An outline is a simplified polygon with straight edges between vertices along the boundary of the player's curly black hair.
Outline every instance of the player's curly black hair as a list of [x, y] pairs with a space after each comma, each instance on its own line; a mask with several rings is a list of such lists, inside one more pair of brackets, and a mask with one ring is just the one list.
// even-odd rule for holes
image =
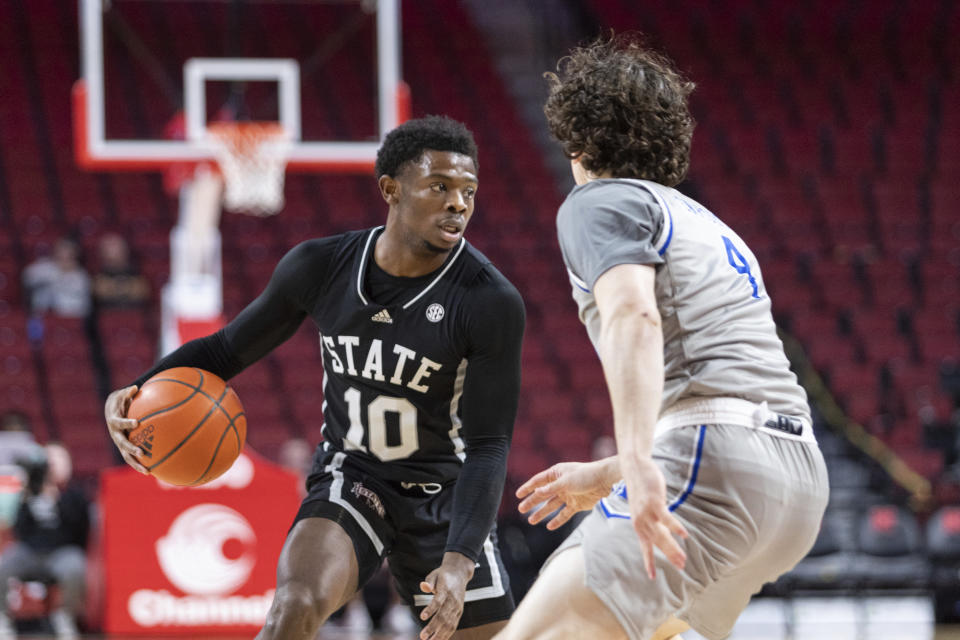
[[417, 159], [427, 150], [456, 152], [468, 156], [473, 160], [475, 169], [479, 167], [477, 157], [477, 147], [472, 134], [463, 123], [445, 116], [432, 115], [407, 121], [388, 133], [378, 151], [375, 167], [375, 174], [377, 178], [385, 175], [396, 176], [406, 162]]
[[575, 49], [558, 63], [558, 73], [548, 72], [549, 94], [544, 109], [551, 132], [560, 142], [568, 158], [582, 157], [582, 166], [593, 174], [622, 178], [642, 178], [672, 187], [681, 182], [687, 172], [694, 124], [686, 102], [695, 85], [679, 73], [668, 59], [644, 47], [635, 33], [600, 39], [587, 46]]

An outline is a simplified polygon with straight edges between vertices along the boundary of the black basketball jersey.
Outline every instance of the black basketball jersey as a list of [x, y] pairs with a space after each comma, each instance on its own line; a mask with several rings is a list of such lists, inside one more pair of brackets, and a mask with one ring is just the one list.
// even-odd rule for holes
[[[409, 278], [385, 300], [374, 299], [368, 286], [375, 241], [383, 227], [336, 236], [336, 251], [307, 311], [319, 329], [323, 365], [324, 427], [325, 448], [346, 452], [352, 464], [368, 468], [382, 479], [406, 482], [446, 482], [456, 477], [464, 457], [464, 409], [461, 402], [469, 373], [471, 385], [499, 386], [495, 376], [514, 380], [518, 387], [519, 348], [523, 326], [523, 305], [516, 290], [479, 251], [462, 239], [439, 270], [421, 278]], [[509, 435], [517, 400], [509, 396], [498, 399], [514, 409], [505, 417], [476, 406], [477, 415], [470, 416], [472, 435]], [[467, 389], [481, 400], [484, 390]]]
[[[133, 384], [139, 385], [160, 370], [176, 366], [200, 366], [228, 380], [290, 337], [309, 315], [318, 327], [323, 366], [322, 384], [325, 448], [347, 453], [347, 464], [365, 469], [383, 480], [422, 483], [445, 483], [457, 477], [468, 444], [509, 443], [519, 398], [520, 355], [525, 316], [521, 295], [486, 257], [462, 239], [438, 270], [419, 279], [389, 276], [373, 263], [374, 244], [383, 227], [305, 241], [288, 252], [279, 262], [265, 290], [218, 333], [185, 344], [161, 360]], [[370, 275], [380, 274], [375, 298], [368, 289]], [[310, 369], [302, 375], [318, 375]]]

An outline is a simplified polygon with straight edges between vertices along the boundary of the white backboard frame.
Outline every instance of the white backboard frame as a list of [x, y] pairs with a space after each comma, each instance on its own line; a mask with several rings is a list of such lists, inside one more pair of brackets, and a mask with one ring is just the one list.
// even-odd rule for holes
[[206, 103], [206, 81], [243, 80], [276, 82], [278, 86], [278, 111], [280, 123], [290, 141], [301, 141], [300, 84], [299, 64], [294, 59], [238, 58], [191, 58], [184, 64], [184, 109], [187, 140], [198, 144], [206, 139], [207, 112]]
[[140, 170], [163, 169], [173, 164], [214, 161], [214, 148], [202, 133], [207, 121], [203, 85], [208, 80], [276, 80], [279, 84], [281, 122], [292, 140], [286, 169], [294, 171], [366, 171], [372, 168], [380, 142], [387, 133], [409, 117], [409, 91], [401, 79], [400, 30], [400, 0], [379, 0], [375, 3], [377, 42], [378, 141], [335, 142], [301, 141], [300, 123], [299, 76], [295, 61], [283, 59], [193, 58], [184, 65], [185, 114], [188, 132], [187, 140], [162, 140], [110, 139], [106, 137], [105, 114], [103, 31], [104, 0], [80, 0], [80, 17], [82, 77], [75, 85], [73, 93], [75, 154], [78, 165], [90, 170]]

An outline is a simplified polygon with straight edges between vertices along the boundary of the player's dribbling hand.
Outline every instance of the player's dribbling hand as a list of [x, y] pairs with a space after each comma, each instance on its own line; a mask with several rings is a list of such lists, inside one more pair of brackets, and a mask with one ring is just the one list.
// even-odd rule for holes
[[654, 562], [654, 547], [659, 548], [673, 565], [680, 569], [685, 566], [686, 555], [673, 535], [687, 538], [688, 534], [682, 523], [667, 509], [665, 481], [661, 471], [652, 458], [642, 457], [626, 461], [621, 458], [620, 465], [626, 485], [633, 526], [640, 540], [645, 568], [649, 577], [653, 579], [656, 574]]
[[609, 494], [612, 486], [619, 477], [616, 457], [585, 463], [569, 462], [556, 464], [532, 477], [516, 491], [516, 496], [522, 500], [518, 506], [520, 513], [527, 513], [540, 505], [528, 518], [529, 524], [537, 524], [552, 514], [556, 512], [546, 525], [548, 530], [555, 530], [564, 524], [577, 512], [591, 509], [602, 498]]
[[138, 461], [136, 456], [141, 450], [129, 440], [128, 435], [131, 430], [137, 426], [138, 421], [127, 417], [127, 412], [131, 402], [138, 390], [138, 386], [135, 385], [113, 391], [107, 398], [105, 403], [104, 412], [109, 434], [127, 464], [139, 472], [145, 474], [150, 472]]
[[430, 572], [420, 584], [421, 590], [434, 596], [431, 601], [420, 614], [421, 620], [431, 620], [421, 631], [419, 635], [420, 640], [447, 640], [456, 631], [463, 609], [466, 587], [473, 575], [475, 567], [474, 561], [459, 553], [446, 552], [440, 567]]

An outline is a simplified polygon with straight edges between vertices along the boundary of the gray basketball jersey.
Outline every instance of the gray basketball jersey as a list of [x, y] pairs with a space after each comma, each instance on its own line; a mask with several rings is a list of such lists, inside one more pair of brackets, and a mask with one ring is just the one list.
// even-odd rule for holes
[[662, 321], [664, 344], [665, 384], [661, 413], [683, 399], [698, 397], [734, 397], [757, 403], [767, 402], [771, 412], [811, 420], [805, 392], [790, 369], [771, 314], [771, 305], [756, 258], [739, 236], [727, 225], [699, 203], [670, 188], [648, 181], [628, 179], [601, 179], [574, 188], [560, 208], [557, 220], [559, 242], [573, 287], [573, 295], [590, 338], [596, 349], [600, 332], [600, 320], [592, 290], [599, 276], [618, 264], [644, 264], [656, 267], [655, 294]]

